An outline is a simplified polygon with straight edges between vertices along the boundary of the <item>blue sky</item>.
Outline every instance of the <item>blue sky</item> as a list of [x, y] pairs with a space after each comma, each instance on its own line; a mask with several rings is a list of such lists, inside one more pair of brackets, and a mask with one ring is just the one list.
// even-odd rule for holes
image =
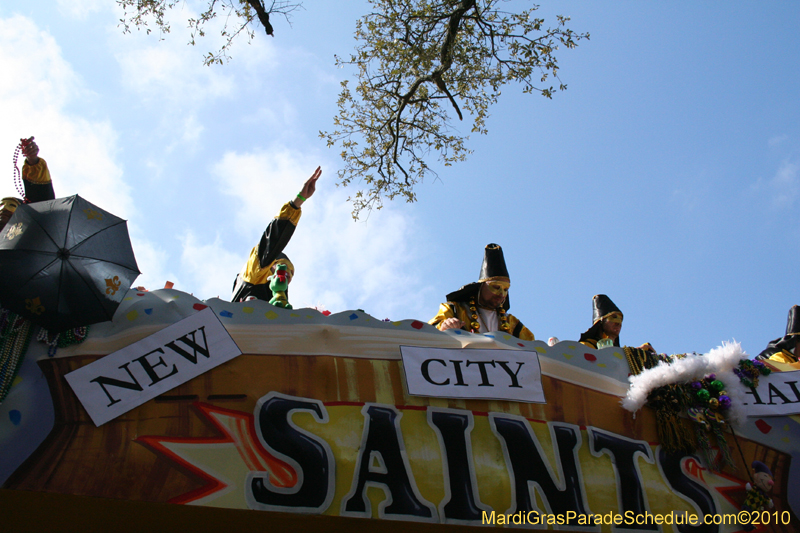
[[591, 323], [591, 295], [607, 293], [625, 313], [622, 342], [636, 346], [648, 340], [661, 352], [707, 351], [727, 340], [739, 340], [748, 353], [757, 354], [768, 341], [783, 334], [788, 308], [800, 302], [797, 273], [800, 260], [800, 9], [792, 2], [563, 2], [543, 4], [541, 12], [549, 23], [557, 13], [571, 16], [571, 29], [592, 34], [574, 50], [559, 50], [560, 76], [569, 89], [549, 100], [507, 85], [488, 122], [489, 135], [470, 138], [471, 157], [419, 185], [416, 204], [394, 203], [356, 223], [345, 199], [357, 189], [334, 186], [340, 159], [317, 135], [331, 128], [340, 81], [353, 72], [335, 67], [333, 54], [346, 55], [354, 48], [353, 28], [367, 3], [306, 1], [289, 24], [275, 18], [275, 39], [257, 31], [253, 43], [238, 42], [225, 66], [203, 67], [202, 56], [218, 44], [212, 32], [192, 48], [182, 24], [201, 4], [188, 2], [172, 15], [173, 31], [163, 39], [137, 31], [124, 36], [116, 24], [121, 15], [110, 0], [30, 1], [0, 4], [0, 143], [9, 157], [3, 196], [14, 194], [10, 159], [19, 137], [34, 135], [52, 171], [57, 196], [78, 194], [128, 220], [142, 276], [136, 282], [156, 290], [168, 280], [199, 298], [229, 297], [232, 281], [265, 226], [319, 164], [324, 173], [287, 251], [299, 270], [290, 291], [294, 307], [320, 305], [334, 312], [359, 308], [381, 319], [431, 318], [445, 294], [477, 278], [485, 244], [501, 243], [512, 278], [511, 309], [539, 338], [576, 339]]

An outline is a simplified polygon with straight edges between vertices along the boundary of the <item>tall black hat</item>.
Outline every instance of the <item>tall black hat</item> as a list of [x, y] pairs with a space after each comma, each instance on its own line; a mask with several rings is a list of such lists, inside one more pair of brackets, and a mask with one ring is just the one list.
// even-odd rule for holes
[[786, 331], [786, 336], [792, 335], [796, 335], [800, 334], [800, 306], [794, 305], [789, 311], [788, 315]]
[[593, 297], [592, 306], [593, 304], [593, 325], [612, 313], [617, 312], [624, 316], [620, 309], [619, 309], [609, 297], [603, 294], [598, 294]]
[[[789, 311], [787, 320], [786, 333], [783, 337], [770, 341], [767, 346], [757, 357], [760, 359], [769, 359], [770, 356], [783, 350], [791, 353], [796, 345], [797, 339], [800, 334], [800, 306], [794, 305]], [[793, 355], [797, 357], [798, 353]]]
[[[482, 283], [492, 281], [500, 281], [510, 283], [510, 279], [504, 258], [502, 249], [498, 244], [491, 243], [485, 246], [483, 263], [482, 264], [478, 282], [470, 283], [451, 293], [446, 296], [447, 301], [460, 302], [465, 302], [472, 298], [477, 298]], [[510, 306], [508, 294], [502, 307], [507, 311]]]
[[479, 278], [479, 283], [490, 281], [501, 281], [510, 283], [510, 279], [504, 259], [502, 248], [498, 244], [491, 243], [486, 246], [482, 265]]

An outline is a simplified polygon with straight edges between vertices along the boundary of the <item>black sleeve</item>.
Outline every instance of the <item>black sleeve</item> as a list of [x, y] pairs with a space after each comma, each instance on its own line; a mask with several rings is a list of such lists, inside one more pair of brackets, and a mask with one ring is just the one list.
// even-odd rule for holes
[[24, 182], [25, 194], [30, 202], [36, 202], [55, 199], [54, 189], [51, 182], [43, 184], [32, 183], [26, 180], [21, 180]]

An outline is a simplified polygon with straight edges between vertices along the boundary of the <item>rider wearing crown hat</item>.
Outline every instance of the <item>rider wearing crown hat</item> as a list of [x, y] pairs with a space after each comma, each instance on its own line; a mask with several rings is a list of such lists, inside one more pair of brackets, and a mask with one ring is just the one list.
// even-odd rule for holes
[[438, 314], [428, 322], [442, 331], [459, 328], [476, 333], [484, 333], [496, 331], [504, 331], [524, 340], [534, 340], [534, 335], [515, 317], [507, 312], [510, 306], [508, 296], [510, 281], [501, 247], [496, 244], [488, 244], [486, 248], [478, 282], [471, 283], [447, 295], [447, 303], [441, 304]]

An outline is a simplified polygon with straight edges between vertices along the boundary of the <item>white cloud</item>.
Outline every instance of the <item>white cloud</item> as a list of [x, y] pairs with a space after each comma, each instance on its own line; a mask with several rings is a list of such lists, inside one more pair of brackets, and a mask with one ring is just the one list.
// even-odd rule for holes
[[794, 160], [790, 157], [786, 157], [781, 162], [776, 172], [771, 178], [759, 177], [750, 187], [751, 191], [757, 194], [766, 196], [772, 204], [772, 208], [780, 210], [791, 208], [794, 204], [795, 200], [800, 196], [800, 163]]
[[[187, 26], [187, 20], [199, 18], [198, 8], [207, 8], [204, 2], [183, 2], [174, 8], [166, 10], [165, 19], [170, 25], [170, 32], [160, 39], [153, 22], [148, 25], [154, 30], [151, 34], [134, 29], [128, 35], [119, 31], [111, 33], [111, 45], [116, 51], [115, 56], [122, 70], [122, 83], [145, 100], [166, 104], [171, 108], [186, 108], [233, 94], [235, 84], [247, 83], [251, 85], [267, 70], [274, 68], [278, 63], [274, 45], [258, 34], [248, 45], [246, 32], [239, 33], [230, 51], [231, 61], [244, 65], [245, 69], [239, 71], [247, 80], [236, 80], [231, 69], [216, 65], [209, 67], [203, 65], [203, 58], [210, 52], [217, 52], [226, 39], [221, 36], [221, 31], [226, 21], [235, 24], [235, 17], [227, 18], [221, 10], [216, 18], [206, 23], [204, 29], [205, 35], [196, 37], [194, 46], [188, 45], [192, 36]], [[118, 19], [122, 17], [122, 10], [117, 8]]]
[[[218, 235], [213, 243], [206, 244], [199, 242], [197, 236], [189, 230], [182, 239], [181, 271], [193, 282], [189, 285], [199, 292], [194, 295], [201, 299], [216, 297], [223, 299], [230, 299], [233, 280], [242, 266], [241, 254], [234, 253], [226, 250], [223, 243]], [[189, 290], [176, 283], [175, 289]]]
[[[60, 108], [81, 89], [79, 78], [61, 56], [61, 51], [54, 38], [46, 32], [39, 30], [31, 19], [20, 16], [0, 20], [0, 67], [5, 74], [0, 79], [1, 104], [5, 112], [11, 112], [11, 118], [4, 114], [3, 131], [8, 128], [9, 117], [14, 120], [23, 115], [23, 111], [37, 111], [49, 107]], [[18, 109], [19, 105], [24, 105], [24, 109]]]
[[195, 143], [199, 138], [205, 128], [199, 123], [195, 115], [189, 115], [184, 122], [184, 128], [183, 141], [189, 143]]
[[773, 196], [772, 198], [774, 206], [778, 208], [784, 208], [792, 206], [800, 191], [800, 180], [798, 179], [800, 171], [800, 165], [794, 162], [788, 160], [784, 160], [774, 177], [769, 181], [769, 187]]
[[772, 137], [768, 141], [768, 146], [771, 148], [777, 147], [784, 143], [789, 139], [788, 135], [780, 135]]
[[[181, 48], [178, 47], [178, 38], [161, 41], [151, 40], [155, 44], [142, 46], [141, 39], [133, 39], [115, 56], [122, 70], [122, 83], [146, 100], [152, 100], [178, 107], [192, 106], [202, 101], [231, 94], [233, 87], [233, 78], [219, 69], [203, 67], [195, 48], [186, 46], [185, 42], [180, 43]], [[120, 36], [126, 39], [132, 35]]]
[[108, 0], [57, 0], [57, 4], [60, 12], [74, 19], [84, 19], [90, 14], [97, 11], [100, 11], [109, 6]]
[[177, 274], [167, 269], [166, 265], [170, 255], [146, 238], [138, 226], [134, 223], [129, 222], [128, 226], [134, 252], [141, 275], [134, 281], [134, 286], [143, 286], [149, 290], [163, 288], [166, 281], [172, 281], [179, 290], [182, 281]]

